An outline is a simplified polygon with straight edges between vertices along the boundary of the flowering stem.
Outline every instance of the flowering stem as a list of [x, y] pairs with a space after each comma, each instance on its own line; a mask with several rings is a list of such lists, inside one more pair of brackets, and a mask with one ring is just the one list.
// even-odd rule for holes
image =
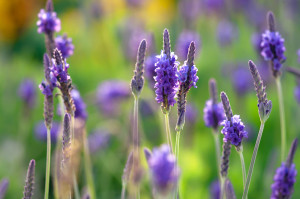
[[[179, 162], [179, 156], [180, 140], [180, 136], [181, 132], [179, 131], [177, 131], [176, 134], [176, 140], [175, 151], [175, 155], [177, 163]], [[175, 199], [177, 199], [177, 196], [179, 192], [179, 184], [177, 184], [175, 194]], [[178, 168], [177, 166], [176, 168]], [[178, 172], [177, 170], [176, 172]]]
[[221, 152], [220, 147], [219, 135], [216, 130], [213, 130], [213, 134], [215, 143], [216, 155], [216, 160], [217, 158], [216, 164], [217, 162], [217, 168], [219, 176], [219, 182], [221, 182], [221, 178], [220, 165], [221, 165], [220, 161], [221, 157], [220, 156]]
[[[135, 167], [139, 165], [139, 143], [138, 126], [138, 96], [134, 96], [134, 121], [133, 138], [133, 148], [134, 146], [133, 153], [133, 170], [138, 169], [140, 168]], [[136, 187], [136, 198], [139, 199], [140, 197], [140, 188], [138, 184]]]
[[92, 171], [91, 161], [89, 148], [87, 140], [86, 131], [85, 127], [84, 129], [83, 137], [83, 141], [84, 149], [83, 147], [84, 152], [84, 156], [85, 172], [87, 180], [88, 187], [90, 196], [91, 199], [96, 199], [96, 196], [95, 191], [93, 178]]
[[280, 117], [281, 131], [281, 159], [282, 163], [284, 161], [286, 144], [286, 136], [285, 117], [284, 104], [282, 90], [281, 84], [280, 77], [277, 77], [276, 80], [277, 89], [279, 102]]
[[122, 188], [121, 199], [125, 199], [126, 187], [126, 183], [123, 182], [122, 184]]
[[259, 146], [263, 131], [265, 122], [263, 121], [261, 121], [261, 123], [258, 135], [255, 146], [253, 152], [253, 154], [251, 160], [247, 177], [246, 183], [245, 185], [242, 199], [246, 199], [247, 197], [250, 184], [253, 171], [256, 158]]
[[46, 167], [46, 171], [45, 184], [45, 188], [44, 199], [48, 199], [49, 191], [50, 174], [51, 157], [51, 137], [50, 130], [52, 129], [48, 128], [47, 129], [47, 152]]
[[246, 171], [244, 159], [243, 154], [242, 148], [240, 151], [238, 151], [240, 158], [242, 168], [243, 180], [243, 186], [245, 186], [246, 178]]
[[75, 199], [80, 199], [80, 195], [78, 187], [78, 185], [75, 173], [73, 171], [73, 181], [74, 191]]
[[172, 141], [171, 136], [170, 130], [169, 117], [169, 113], [164, 114], [165, 116], [165, 123], [166, 129], [167, 139], [170, 150], [173, 153]]

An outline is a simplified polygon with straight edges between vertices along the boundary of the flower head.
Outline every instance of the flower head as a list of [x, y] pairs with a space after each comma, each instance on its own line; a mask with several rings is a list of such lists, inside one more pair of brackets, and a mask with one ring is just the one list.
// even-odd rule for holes
[[66, 61], [66, 59], [63, 61], [62, 55], [58, 49], [56, 49], [55, 52], [55, 59], [52, 59], [52, 66], [50, 76], [51, 79], [55, 79], [53, 78], [55, 77], [59, 83], [67, 83], [70, 78], [69, 74], [68, 73], [69, 64]]
[[159, 148], [154, 148], [151, 156], [148, 161], [149, 168], [151, 173], [153, 185], [156, 191], [161, 194], [167, 194], [176, 187], [178, 180], [180, 171], [177, 165], [175, 156], [170, 152], [170, 149], [168, 145], [163, 145]]
[[248, 137], [248, 133], [245, 131], [245, 127], [242, 121], [241, 120], [239, 115], [234, 115], [231, 119], [230, 121], [226, 119], [220, 124], [224, 126], [221, 132], [224, 136], [223, 141], [226, 142], [230, 141], [232, 144], [238, 147], [241, 143], [243, 138], [246, 137], [246, 138]]
[[244, 65], [238, 64], [237, 67], [234, 68], [231, 74], [231, 78], [233, 86], [238, 95], [243, 96], [252, 88], [252, 81], [251, 76], [248, 70]]
[[279, 71], [282, 65], [282, 64], [286, 59], [286, 57], [284, 55], [285, 49], [286, 51], [284, 44], [284, 40], [279, 33], [280, 32], [273, 32], [269, 30], [267, 30], [262, 34], [261, 49], [262, 47], [261, 54], [266, 61], [272, 61], [273, 63], [273, 70], [275, 71]]
[[38, 33], [43, 33], [47, 34], [53, 32], [59, 32], [61, 29], [61, 23], [59, 18], [57, 18], [57, 16], [56, 12], [48, 11], [43, 10], [45, 9], [41, 9], [38, 15], [38, 19], [37, 23], [38, 29]]
[[209, 127], [217, 128], [225, 118], [224, 110], [222, 104], [223, 103], [220, 103], [214, 104], [212, 99], [208, 100], [207, 99], [205, 106], [204, 111], [203, 109], [204, 115], [203, 114], [204, 121], [206, 126]]
[[61, 53], [63, 58], [67, 58], [72, 55], [73, 55], [74, 50], [74, 46], [72, 42], [72, 39], [67, 37], [67, 35], [65, 34], [62, 36], [58, 36], [55, 38], [55, 42], [56, 46]]
[[72, 99], [73, 99], [76, 110], [75, 111], [75, 118], [80, 118], [84, 120], [86, 120], [87, 116], [86, 107], [86, 105], [82, 99], [78, 90], [74, 89], [72, 89], [71, 93]]
[[43, 95], [48, 96], [52, 96], [53, 94], [53, 88], [52, 86], [47, 84], [46, 82], [42, 81], [42, 82], [39, 86], [40, 89]]
[[191, 42], [194, 41], [195, 45], [197, 49], [200, 49], [201, 43], [200, 35], [196, 32], [188, 30], [185, 30], [180, 34], [176, 44], [176, 52], [180, 60], [185, 60], [187, 57], [189, 47]]
[[22, 81], [19, 88], [18, 93], [20, 97], [30, 109], [31, 108], [34, 106], [36, 99], [36, 86], [32, 79], [26, 79]]
[[[199, 78], [197, 75], [197, 71], [198, 71], [197, 67], [195, 65], [189, 66], [188, 67], [187, 62], [185, 62], [184, 65], [181, 66], [178, 72], [178, 78], [180, 85], [183, 84], [187, 83], [189, 85], [188, 88], [191, 88], [193, 85], [196, 89], [197, 88], [196, 84]], [[188, 81], [190, 82], [187, 82]]]

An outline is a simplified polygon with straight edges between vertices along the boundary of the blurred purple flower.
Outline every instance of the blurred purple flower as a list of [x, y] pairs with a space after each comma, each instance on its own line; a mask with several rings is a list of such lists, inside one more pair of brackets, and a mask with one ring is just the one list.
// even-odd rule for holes
[[[38, 140], [45, 142], [47, 141], [47, 131], [46, 127], [44, 123], [44, 121], [39, 121], [35, 126], [34, 130], [35, 136]], [[60, 126], [61, 125], [57, 122], [53, 122], [52, 125], [51, 132], [50, 130], [51, 137], [51, 141], [52, 143], [56, 143], [59, 132]]]
[[220, 124], [225, 118], [225, 115], [222, 103], [213, 104], [213, 102], [210, 98], [210, 100], [206, 101], [205, 107], [203, 111], [204, 112], [203, 117], [205, 124], [208, 127], [217, 128]]
[[129, 6], [133, 7], [137, 7], [137, 8], [142, 6], [145, 2], [145, 0], [126, 0], [126, 2]]
[[232, 144], [236, 146], [240, 146], [241, 143], [243, 138], [245, 137], [246, 138], [248, 137], [248, 133], [245, 131], [245, 127], [242, 121], [241, 120], [239, 115], [235, 115], [231, 118], [231, 122], [226, 119], [220, 124], [224, 126], [221, 132], [224, 136], [223, 141], [226, 142], [230, 141], [231, 143]]
[[252, 34], [251, 39], [252, 44], [255, 50], [258, 54], [260, 54], [262, 49], [261, 45], [262, 39], [261, 34], [260, 34], [257, 32], [256, 32]]
[[105, 81], [100, 84], [97, 89], [97, 94], [96, 98], [98, 107], [101, 111], [101, 113], [107, 116], [113, 116], [117, 115], [118, 112], [120, 112], [120, 106], [121, 102], [127, 100], [131, 95], [130, 87], [129, 86], [128, 82], [123, 81], [119, 80], [108, 80], [110, 81]]
[[217, 13], [222, 10], [225, 4], [225, 1], [223, 0], [203, 0], [203, 5], [206, 11], [211, 12]]
[[[176, 52], [179, 58], [179, 60], [186, 60], [187, 58], [188, 50], [191, 42], [194, 41], [195, 45], [195, 46], [199, 53], [201, 46], [201, 41], [200, 36], [197, 32], [190, 30], [184, 30], [180, 34], [176, 44]], [[198, 52], [197, 55], [199, 54]]]
[[295, 86], [294, 93], [295, 97], [297, 102], [300, 104], [300, 81], [299, 79], [296, 88]]
[[154, 89], [155, 82], [154, 77], [158, 74], [155, 71], [155, 64], [157, 61], [156, 55], [154, 54], [149, 56], [148, 56], [145, 61], [145, 77], [147, 78], [149, 85], [151, 89]]
[[72, 55], [73, 55], [74, 50], [74, 46], [72, 42], [72, 39], [67, 37], [67, 35], [65, 34], [62, 36], [57, 36], [55, 39], [56, 46], [61, 52], [63, 58], [67, 58]]
[[97, 151], [105, 149], [108, 145], [109, 144], [110, 136], [108, 132], [104, 130], [100, 129], [98, 129], [91, 133], [88, 137], [88, 141], [89, 149], [90, 153], [96, 153]]
[[232, 44], [233, 40], [237, 38], [238, 36], [238, 30], [236, 26], [230, 22], [229, 21], [221, 20], [218, 25], [216, 35], [218, 43], [219, 41], [220, 46], [228, 46]]
[[142, 116], [145, 117], [153, 116], [154, 115], [154, 111], [152, 107], [150, 102], [146, 100], [140, 99], [140, 105], [139, 109], [141, 113]]
[[299, 64], [300, 62], [300, 49], [298, 49], [297, 53], [298, 59]]
[[180, 173], [180, 170], [177, 165], [175, 156], [170, 152], [170, 149], [168, 145], [164, 144], [159, 148], [154, 148], [152, 152], [152, 156], [150, 158], [148, 162], [149, 168], [151, 173], [152, 181], [155, 191], [156, 191], [160, 194], [165, 195], [169, 194], [177, 185]]
[[19, 87], [18, 93], [19, 97], [23, 100], [27, 107], [32, 108], [34, 107], [36, 100], [36, 85], [34, 81], [30, 79], [24, 79], [21, 83]]
[[209, 198], [214, 199], [220, 199], [221, 190], [219, 181], [217, 180], [213, 182], [212, 182], [210, 186], [210, 193], [211, 197]]
[[[180, 0], [179, 3], [179, 8], [181, 15], [185, 21], [184, 25], [185, 24], [188, 24], [189, 26], [189, 23], [193, 22], [198, 18], [200, 11], [201, 6], [201, 2], [198, 0]], [[184, 57], [183, 61], [185, 59]]]
[[234, 68], [231, 74], [232, 78], [231, 76], [233, 86], [238, 95], [242, 96], [246, 94], [249, 90], [251, 90], [253, 86], [251, 74], [246, 66], [241, 65], [243, 64], [238, 64], [236, 68]]
[[5, 178], [1, 180], [0, 183], [0, 199], [4, 199], [6, 193], [9, 185], [9, 180]]
[[194, 104], [188, 103], [186, 106], [186, 114], [185, 112], [186, 122], [189, 123], [191, 125], [195, 124], [197, 122], [199, 113], [197, 109]]
[[80, 118], [84, 120], [88, 119], [87, 118], [86, 105], [82, 99], [78, 90], [74, 89], [71, 91], [71, 95], [74, 102], [75, 108], [76, 106], [75, 114], [75, 118]]
[[57, 18], [56, 12], [45, 12], [45, 10], [43, 9], [41, 9], [38, 15], [38, 19], [37, 23], [38, 29], [38, 33], [45, 33], [47, 34], [51, 32], [59, 32], [61, 28], [61, 23], [59, 18]]

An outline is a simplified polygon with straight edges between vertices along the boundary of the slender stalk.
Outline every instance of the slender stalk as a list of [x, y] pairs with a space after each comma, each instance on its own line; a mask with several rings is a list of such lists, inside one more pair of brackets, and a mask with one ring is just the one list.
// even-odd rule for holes
[[220, 199], [226, 199], [225, 190], [225, 185], [226, 177], [225, 176], [221, 176], [220, 187], [221, 185], [221, 190], [220, 197], [221, 195]]
[[170, 148], [170, 149], [172, 152], [173, 153], [172, 141], [171, 136], [170, 128], [169, 119], [169, 113], [164, 114], [165, 116], [165, 121], [166, 131], [168, 144]]
[[126, 187], [126, 183], [122, 183], [122, 188], [121, 199], [125, 199]]
[[246, 171], [244, 159], [243, 155], [243, 151], [241, 150], [242, 151], [238, 151], [238, 155], [239, 153], [242, 168], [243, 180], [243, 185], [245, 188], [246, 178]]
[[52, 129], [48, 128], [47, 129], [47, 152], [46, 167], [46, 171], [45, 184], [45, 188], [44, 199], [48, 199], [49, 195], [49, 190], [50, 174], [51, 158], [51, 137], [50, 130]]
[[281, 84], [280, 77], [277, 77], [276, 80], [277, 90], [279, 102], [280, 117], [281, 131], [281, 161], [283, 162], [285, 158], [286, 139], [286, 135], [285, 118], [284, 102], [283, 99], [282, 88]]
[[[175, 151], [175, 155], [177, 163], [179, 162], [179, 157], [180, 141], [180, 136], [181, 132], [179, 131], [177, 131], [176, 134], [176, 140]], [[179, 194], [179, 184], [177, 184], [175, 192], [175, 199], [176, 199], [178, 194]]]
[[73, 181], [74, 191], [75, 199], [80, 199], [80, 195], [77, 181], [74, 171], [73, 174]]
[[256, 158], [258, 150], [262, 135], [265, 123], [262, 120], [260, 127], [258, 135], [255, 146], [253, 152], [253, 154], [251, 160], [247, 177], [246, 183], [245, 185], [242, 199], [246, 199], [247, 197], [250, 184], [253, 171]]
[[[133, 138], [133, 143], [134, 147], [133, 152], [133, 172], [136, 169], [140, 169], [135, 167], [139, 165], [139, 143], [138, 126], [138, 97], [136, 96], [134, 96], [134, 121]], [[140, 188], [138, 184], [136, 187], [136, 199], [139, 199], [140, 197]]]
[[215, 143], [216, 159], [218, 173], [219, 175], [218, 174], [219, 178], [219, 182], [221, 182], [221, 173], [220, 169], [221, 161], [220, 163], [221, 158], [220, 153], [221, 155], [220, 143], [219, 138], [219, 134], [214, 130], [213, 129], [213, 134]]
[[83, 138], [83, 143], [84, 157], [85, 173], [87, 181], [90, 197], [92, 199], [96, 199], [95, 189], [94, 186], [94, 182], [92, 172], [92, 167], [89, 148], [86, 134], [86, 130], [84, 127]]

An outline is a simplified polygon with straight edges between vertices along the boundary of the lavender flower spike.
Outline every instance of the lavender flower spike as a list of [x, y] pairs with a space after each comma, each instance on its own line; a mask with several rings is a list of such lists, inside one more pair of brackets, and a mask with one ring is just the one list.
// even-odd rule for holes
[[142, 40], [139, 47], [137, 55], [137, 60], [135, 68], [134, 75], [131, 81], [131, 90], [135, 97], [139, 97], [140, 94], [144, 84], [144, 75], [143, 77], [144, 69], [144, 65], [146, 49], [146, 40]]
[[187, 58], [187, 60], [185, 61], [183, 66], [181, 66], [178, 72], [179, 82], [180, 88], [177, 96], [178, 110], [178, 118], [176, 126], [176, 131], [181, 131], [183, 128], [185, 121], [186, 98], [186, 96], [192, 86], [196, 87], [197, 89], [196, 83], [198, 80], [197, 72], [198, 70], [194, 64], [195, 50], [195, 43], [191, 41], [189, 48]]
[[264, 122], [268, 119], [271, 112], [272, 107], [272, 103], [271, 100], [268, 100], [267, 97], [265, 90], [265, 85], [264, 87], [263, 82], [255, 64], [250, 60], [248, 63], [249, 65], [250, 71], [252, 75], [256, 92], [257, 94], [258, 99], [258, 103], [259, 115], [262, 122]]
[[23, 195], [23, 199], [31, 199], [33, 195], [34, 186], [35, 170], [35, 160], [31, 160], [29, 164], [29, 166], [27, 171], [27, 175], [26, 179], [25, 184]]
[[20, 85], [18, 92], [19, 96], [23, 101], [26, 107], [30, 109], [34, 107], [36, 99], [36, 85], [33, 80], [29, 79], [24, 79]]
[[175, 156], [172, 154], [168, 145], [164, 144], [159, 148], [154, 148], [153, 151], [152, 155], [148, 162], [152, 178], [152, 182], [154, 189], [154, 191], [160, 195], [166, 196], [166, 195], [170, 194], [177, 185], [180, 173], [179, 169], [177, 165]]
[[284, 54], [285, 51], [284, 40], [279, 33], [280, 32], [275, 32], [275, 18], [273, 13], [272, 12], [268, 12], [267, 18], [268, 22], [269, 30], [266, 30], [262, 35], [261, 48], [262, 46], [261, 54], [264, 58], [265, 60], [270, 62], [270, 65], [273, 72], [273, 76], [276, 78], [277, 77], [281, 74], [280, 70], [282, 66], [282, 64], [286, 59], [285, 55]]
[[4, 197], [8, 188], [9, 184], [9, 183], [8, 179], [5, 179], [5, 178], [1, 180], [0, 185], [0, 199], [4, 199]]
[[236, 197], [232, 184], [229, 179], [226, 179], [225, 184], [225, 194], [227, 199], [236, 199]]
[[157, 61], [155, 65], [156, 67], [155, 71], [157, 74], [154, 78], [155, 82], [156, 80], [155, 86], [156, 100], [157, 102], [162, 104], [162, 109], [163, 113], [165, 113], [169, 112], [170, 108], [170, 106], [174, 106], [176, 102], [174, 98], [178, 89], [179, 83], [178, 84], [177, 68], [179, 64], [180, 63], [176, 61], [177, 57], [173, 52], [171, 54], [170, 47], [169, 31], [166, 28], [164, 31], [164, 48], [161, 52], [161, 54], [157, 56]]
[[66, 170], [68, 167], [70, 163], [71, 149], [71, 140], [70, 123], [70, 117], [68, 113], [66, 113], [64, 117], [63, 132], [62, 149], [62, 157], [61, 168], [63, 172], [66, 172]]
[[271, 199], [275, 199], [290, 198], [294, 190], [293, 186], [296, 181], [296, 177], [297, 173], [295, 166], [295, 164], [293, 164], [293, 161], [295, 153], [298, 143], [298, 139], [295, 139], [292, 144], [289, 154], [285, 163], [281, 163], [283, 164], [276, 170], [276, 173], [274, 177], [274, 182], [271, 187], [272, 189]]
[[67, 37], [67, 35], [65, 34], [62, 36], [58, 36], [55, 38], [55, 42], [56, 46], [60, 51], [62, 53], [62, 57], [65, 58], [67, 58], [71, 56], [72, 54], [73, 56], [74, 50], [74, 46], [72, 42], [72, 39]]
[[217, 133], [217, 130], [221, 122], [225, 119], [225, 115], [223, 107], [221, 101], [219, 104], [217, 101], [217, 90], [216, 83], [215, 79], [210, 79], [209, 83], [210, 97], [212, 99], [207, 100], [203, 112], [204, 112], [203, 117], [205, 124], [208, 127], [212, 127]]
[[57, 16], [56, 12], [53, 11], [53, 5], [51, 0], [49, 0], [47, 3], [47, 10], [41, 9], [38, 15], [38, 19], [39, 19], [37, 22], [38, 29], [38, 33], [43, 33], [47, 34], [51, 32], [59, 32], [61, 28], [61, 24], [60, 19], [57, 18]]

